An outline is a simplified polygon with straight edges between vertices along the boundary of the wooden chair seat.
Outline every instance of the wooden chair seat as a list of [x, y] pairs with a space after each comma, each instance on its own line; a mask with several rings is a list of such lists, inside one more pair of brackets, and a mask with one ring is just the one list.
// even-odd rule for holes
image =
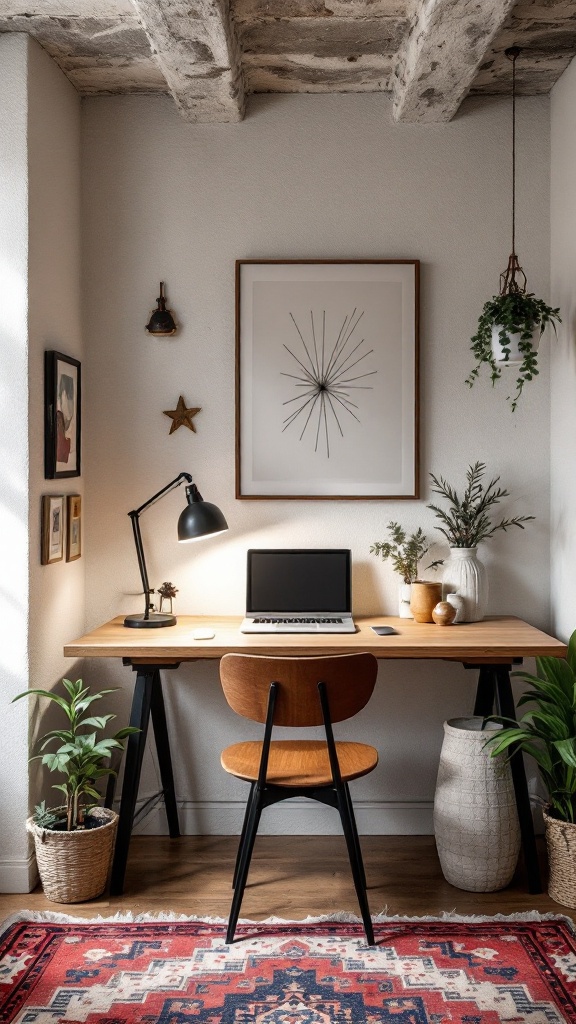
[[[271, 741], [265, 782], [278, 786], [307, 787], [327, 786], [332, 784], [332, 772], [326, 742], [321, 740]], [[229, 773], [248, 782], [257, 782], [262, 754], [262, 741], [245, 741], [227, 747], [221, 754], [221, 765]], [[337, 741], [336, 748], [342, 781], [347, 782], [370, 773], [378, 765], [378, 751], [370, 745], [355, 742]]]
[[[269, 657], [260, 655], [226, 654], [219, 665], [222, 687], [229, 706], [242, 717], [264, 725], [263, 741], [245, 741], [228, 746], [221, 754], [221, 764], [228, 773], [251, 784], [238, 849], [232, 885], [234, 892], [225, 941], [233, 942], [261, 814], [264, 809], [284, 800], [303, 796], [338, 810], [341, 820], [368, 945], [374, 945], [374, 934], [366, 890], [366, 880], [360, 844], [348, 782], [371, 772], [378, 764], [378, 751], [370, 745], [348, 741], [335, 741], [332, 724], [348, 720], [364, 708], [372, 695], [377, 675], [377, 662], [373, 655], [361, 652], [350, 655], [310, 657]], [[272, 740], [274, 728], [302, 729], [323, 726], [325, 738], [317, 740]]]

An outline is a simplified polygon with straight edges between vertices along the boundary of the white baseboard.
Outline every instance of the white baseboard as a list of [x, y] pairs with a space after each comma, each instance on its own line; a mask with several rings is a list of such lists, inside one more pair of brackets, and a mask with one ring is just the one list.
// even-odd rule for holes
[[[354, 801], [355, 814], [360, 835], [433, 835], [433, 801], [395, 802]], [[312, 801], [298, 799], [267, 808], [262, 816], [258, 834], [265, 835], [341, 835], [340, 819], [336, 811]], [[178, 806], [181, 832], [185, 835], [240, 835], [245, 807], [244, 803], [237, 801], [182, 801]], [[164, 806], [160, 803], [134, 828], [134, 835], [163, 835], [168, 833]]]
[[34, 852], [25, 859], [8, 859], [0, 860], [0, 893], [7, 894], [30, 893], [38, 883], [38, 874]]

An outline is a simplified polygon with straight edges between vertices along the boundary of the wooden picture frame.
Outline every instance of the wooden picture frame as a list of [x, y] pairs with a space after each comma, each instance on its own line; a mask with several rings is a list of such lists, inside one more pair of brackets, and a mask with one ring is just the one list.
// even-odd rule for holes
[[64, 552], [64, 495], [43, 495], [42, 499], [41, 514], [41, 564], [45, 565], [62, 560]]
[[77, 477], [81, 475], [81, 365], [78, 360], [56, 351], [45, 351], [45, 479]]
[[67, 502], [66, 533], [66, 561], [69, 562], [77, 559], [81, 557], [82, 549], [82, 499], [80, 495], [67, 495]]
[[318, 260], [247, 260], [236, 261], [236, 497], [248, 499], [413, 499], [419, 497], [419, 261], [414, 259]]

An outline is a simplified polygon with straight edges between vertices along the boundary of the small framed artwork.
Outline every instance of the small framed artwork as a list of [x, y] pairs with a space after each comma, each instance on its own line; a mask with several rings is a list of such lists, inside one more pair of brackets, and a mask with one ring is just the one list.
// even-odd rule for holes
[[81, 365], [79, 361], [56, 351], [45, 351], [45, 479], [51, 479], [81, 476]]
[[63, 559], [64, 541], [64, 495], [44, 495], [42, 499], [41, 520], [41, 564], [46, 565]]
[[80, 495], [67, 495], [67, 502], [66, 533], [66, 560], [69, 561], [75, 560], [81, 557], [81, 506], [82, 500]]
[[236, 497], [255, 499], [406, 499], [418, 497], [419, 359], [419, 260], [241, 260], [236, 262]]

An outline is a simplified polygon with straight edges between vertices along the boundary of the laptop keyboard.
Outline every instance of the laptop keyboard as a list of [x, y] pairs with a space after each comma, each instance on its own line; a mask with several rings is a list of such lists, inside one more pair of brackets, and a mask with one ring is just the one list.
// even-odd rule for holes
[[322, 618], [314, 617], [276, 618], [264, 617], [262, 618], [254, 618], [252, 621], [256, 624], [342, 624], [342, 618]]

